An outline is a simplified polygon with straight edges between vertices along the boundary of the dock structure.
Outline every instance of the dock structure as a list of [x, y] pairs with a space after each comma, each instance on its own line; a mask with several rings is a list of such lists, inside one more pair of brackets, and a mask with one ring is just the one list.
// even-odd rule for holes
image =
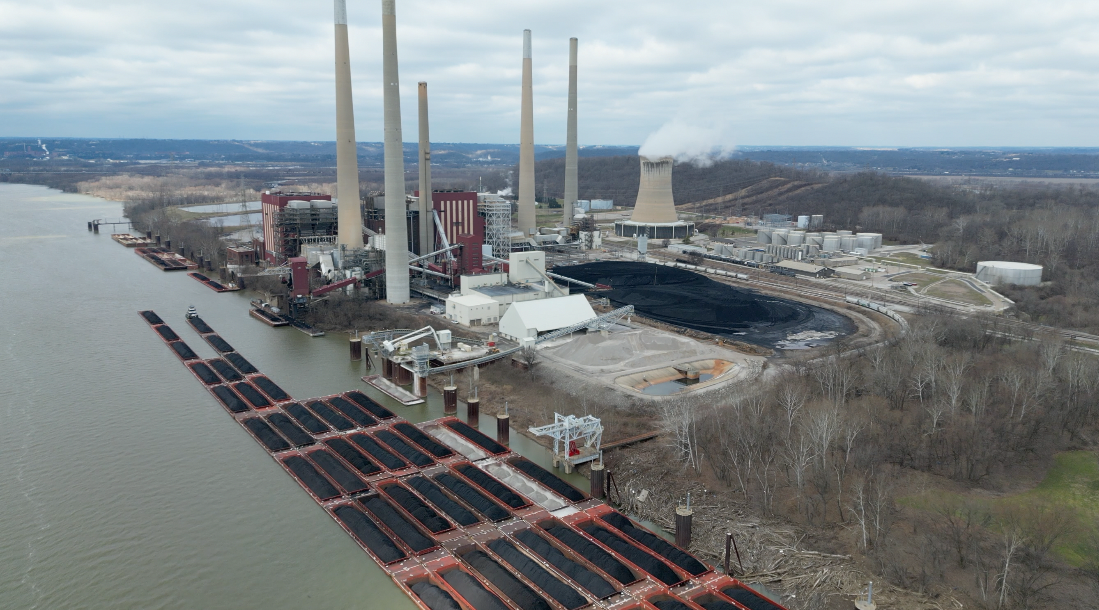
[[202, 360], [154, 311], [140, 311], [140, 316], [229, 414], [422, 609], [483, 610], [489, 608], [568, 610], [583, 608], [635, 610], [658, 608], [783, 609], [738, 580], [719, 572], [625, 516], [600, 499], [594, 498], [453, 415], [415, 425], [356, 390], [299, 401], [250, 363], [200, 317], [187, 320], [192, 330], [219, 354], [216, 358]]

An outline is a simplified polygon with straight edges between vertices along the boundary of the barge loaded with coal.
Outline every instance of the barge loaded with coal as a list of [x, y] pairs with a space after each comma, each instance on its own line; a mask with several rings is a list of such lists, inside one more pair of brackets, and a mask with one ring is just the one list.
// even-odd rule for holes
[[421, 608], [428, 610], [574, 610], [582, 607], [621, 610], [783, 610], [780, 606], [734, 578], [721, 573], [632, 520], [453, 416], [413, 425], [358, 390], [303, 400], [295, 399], [256, 368], [198, 316], [186, 319], [193, 331], [220, 355], [203, 360], [154, 311], [138, 313], [217, 401]]

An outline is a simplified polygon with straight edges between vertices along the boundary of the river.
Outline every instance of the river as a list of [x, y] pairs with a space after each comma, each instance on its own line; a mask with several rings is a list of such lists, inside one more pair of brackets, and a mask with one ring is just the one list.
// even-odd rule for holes
[[[335, 334], [315, 340], [291, 328], [271, 329], [248, 316], [248, 293], [216, 293], [181, 273], [165, 273], [111, 240], [107, 227], [97, 236], [86, 230], [88, 220], [121, 217], [121, 204], [35, 186], [0, 184], [0, 285], [5, 287], [0, 307], [0, 499], [0, 607], [25, 609], [298, 608], [307, 606], [404, 610], [415, 606], [376, 564], [216, 402], [137, 315], [139, 309], [154, 309], [204, 358], [215, 354], [182, 320], [187, 305], [195, 305], [205, 320], [262, 371], [298, 399], [354, 389], [366, 390], [363, 363], [349, 363], [346, 336]], [[442, 415], [441, 398], [434, 392], [425, 406], [403, 407], [370, 389], [368, 393], [414, 423]], [[548, 467], [549, 452], [513, 431], [511, 447]], [[494, 435], [495, 418], [482, 417], [482, 430]], [[573, 476], [571, 482], [586, 489], [585, 479]]]

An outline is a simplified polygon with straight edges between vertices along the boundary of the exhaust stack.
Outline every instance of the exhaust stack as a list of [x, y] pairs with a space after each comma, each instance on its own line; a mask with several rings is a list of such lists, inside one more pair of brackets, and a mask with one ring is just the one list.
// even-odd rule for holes
[[578, 38], [570, 38], [569, 67], [569, 84], [565, 165], [563, 218], [562, 227], [570, 227], [573, 221], [574, 207], [578, 197], [578, 155], [577, 132], [577, 60]]
[[419, 82], [418, 87], [419, 113], [419, 156], [418, 160], [419, 172], [419, 254], [424, 255], [433, 251], [435, 242], [434, 236], [431, 176], [427, 86], [427, 82]]
[[338, 243], [350, 249], [363, 248], [362, 214], [360, 205], [356, 139], [355, 134], [348, 40], [346, 0], [334, 0], [335, 60], [337, 161]]
[[520, 153], [518, 199], [518, 229], [528, 238], [536, 229], [535, 208], [534, 147], [533, 124], [532, 65], [531, 29], [523, 31], [523, 53], [522, 76]]
[[386, 258], [386, 282], [387, 302], [394, 304], [407, 303], [410, 299], [404, 172], [396, 31], [395, 0], [382, 0], [384, 135], [384, 170], [386, 234], [385, 246]]

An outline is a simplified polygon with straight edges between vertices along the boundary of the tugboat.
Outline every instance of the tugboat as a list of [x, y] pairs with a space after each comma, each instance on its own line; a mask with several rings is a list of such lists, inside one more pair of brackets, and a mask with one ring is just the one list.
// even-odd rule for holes
[[194, 319], [199, 317], [196, 309], [193, 305], [188, 307], [185, 317], [187, 319]]

